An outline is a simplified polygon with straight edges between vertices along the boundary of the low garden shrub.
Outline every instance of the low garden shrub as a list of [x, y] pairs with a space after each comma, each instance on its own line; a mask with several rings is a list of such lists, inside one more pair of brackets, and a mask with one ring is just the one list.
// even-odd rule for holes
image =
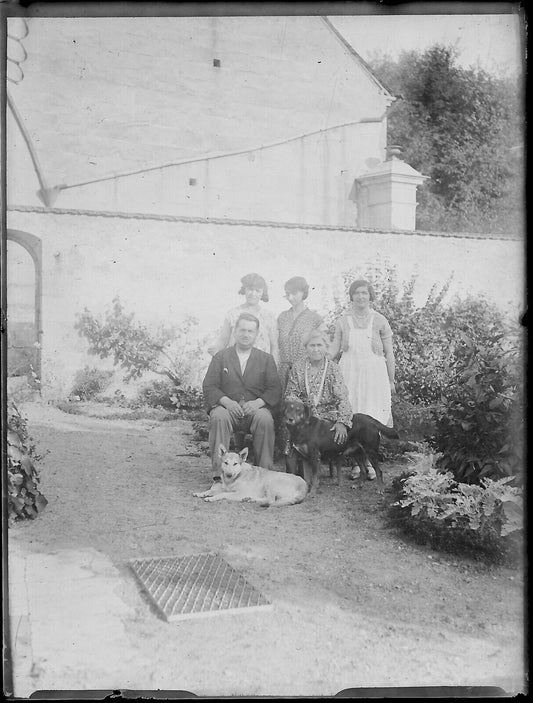
[[137, 393], [137, 404], [142, 405], [146, 405], [152, 407], [160, 407], [171, 411], [175, 410], [176, 406], [171, 397], [174, 391], [175, 386], [170, 380], [162, 379], [156, 379], [142, 386]]
[[483, 557], [494, 563], [517, 564], [521, 554], [524, 525], [522, 489], [510, 485], [511, 477], [494, 480], [484, 477], [479, 485], [457, 482], [450, 472], [443, 472], [436, 468], [440, 457], [436, 454], [425, 458], [426, 466], [419, 460], [417, 466], [394, 479], [392, 486], [394, 501], [390, 509], [390, 520], [416, 540], [441, 550], [478, 558]]
[[69, 398], [73, 400], [80, 400], [84, 401], [92, 399], [103, 391], [108, 386], [113, 375], [112, 371], [93, 368], [86, 366], [75, 374], [72, 387]]
[[112, 358], [114, 364], [125, 370], [124, 381], [139, 378], [146, 370], [167, 377], [178, 386], [187, 384], [203, 349], [202, 343], [191, 334], [193, 329], [198, 323], [197, 319], [191, 316], [184, 319], [180, 325], [168, 326], [161, 326], [155, 331], [134, 319], [134, 313], [127, 313], [118, 297], [112, 301], [111, 309], [106, 312], [103, 320], [92, 313], [86, 308], [77, 317], [75, 328], [80, 336], [85, 338], [89, 344], [89, 353], [97, 355], [103, 359]]
[[12, 521], [29, 518], [33, 519], [47, 506], [47, 500], [38, 488], [39, 476], [34, 461], [38, 461], [41, 457], [37, 454], [35, 446], [27, 431], [27, 420], [22, 416], [15, 403], [11, 401], [8, 408], [7, 457], [7, 488], [8, 520]]
[[170, 380], [162, 379], [163, 380], [156, 379], [142, 386], [137, 396], [137, 403], [143, 405], [147, 405], [151, 407], [158, 407], [173, 411], [178, 411], [181, 416], [197, 418], [205, 416], [203, 395], [201, 389], [190, 386], [178, 386]]

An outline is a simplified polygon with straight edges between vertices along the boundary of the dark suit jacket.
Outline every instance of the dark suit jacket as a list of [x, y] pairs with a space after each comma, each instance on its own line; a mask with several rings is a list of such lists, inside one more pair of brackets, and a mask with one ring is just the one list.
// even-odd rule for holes
[[243, 376], [241, 372], [240, 363], [234, 346], [218, 351], [212, 359], [203, 382], [203, 392], [208, 411], [218, 404], [221, 397], [226, 396], [238, 402], [242, 400], [247, 401], [262, 398], [269, 409], [273, 409], [280, 401], [282, 392], [281, 385], [274, 359], [271, 355], [254, 347], [251, 351]]

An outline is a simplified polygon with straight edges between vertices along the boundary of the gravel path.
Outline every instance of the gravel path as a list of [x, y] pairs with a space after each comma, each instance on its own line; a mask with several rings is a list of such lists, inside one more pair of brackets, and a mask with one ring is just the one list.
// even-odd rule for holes
[[[62, 550], [94, 550], [109, 564], [121, 585], [119, 594], [126, 608], [120, 616], [128, 642], [127, 673], [116, 673], [116, 688], [186, 690], [202, 695], [330, 696], [345, 688], [428, 686], [498, 686], [508, 693], [524, 690], [523, 635], [524, 586], [522, 573], [455, 558], [412, 544], [387, 525], [384, 512], [391, 495], [379, 496], [373, 482], [354, 489], [347, 479], [339, 488], [331, 484], [325, 472], [318, 495], [295, 507], [263, 509], [251, 504], [205, 503], [191, 495], [211, 483], [209, 463], [193, 442], [191, 424], [185, 421], [109, 420], [65, 413], [44, 404], [28, 403], [20, 409], [29, 417], [29, 429], [45, 459], [40, 462], [42, 490], [50, 504], [37, 521], [15, 524], [9, 537], [25, 555], [61, 554]], [[133, 558], [208, 552], [218, 552], [274, 603], [274, 610], [168, 623], [159, 618], [138, 587], [126, 563]], [[61, 662], [53, 661], [53, 671], [60, 689], [101, 688], [102, 671], [67, 669], [61, 675]], [[384, 470], [387, 485], [402, 466], [386, 464]], [[105, 650], [106, 642], [99, 638], [90, 645]], [[112, 665], [104, 680], [113, 681]]]

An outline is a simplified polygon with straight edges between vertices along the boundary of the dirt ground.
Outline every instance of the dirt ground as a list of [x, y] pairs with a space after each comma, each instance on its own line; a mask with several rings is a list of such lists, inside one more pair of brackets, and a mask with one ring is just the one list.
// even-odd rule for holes
[[[92, 548], [107, 556], [130, 586], [124, 593], [135, 613], [125, 624], [134, 653], [128, 688], [186, 690], [202, 695], [330, 696], [345, 688], [427, 686], [500, 686], [509, 694], [524, 689], [523, 631], [524, 627], [524, 581], [522, 571], [491, 567], [412, 544], [387, 524], [386, 509], [391, 493], [380, 496], [373, 481], [355, 486], [346, 478], [339, 488], [332, 484], [325, 469], [317, 496], [297, 506], [264, 509], [248, 503], [206, 503], [191, 494], [210, 486], [210, 462], [194, 442], [191, 422], [106, 419], [68, 414], [46, 404], [34, 402], [21, 405], [40, 453], [41, 488], [50, 504], [37, 520], [12, 526], [11, 538], [31, 552]], [[190, 554], [217, 551], [273, 602], [274, 610], [167, 623], [158, 616], [136, 584], [127, 563], [132, 558]], [[384, 464], [386, 486], [406, 465]], [[99, 688], [97, 680], [82, 687]]]

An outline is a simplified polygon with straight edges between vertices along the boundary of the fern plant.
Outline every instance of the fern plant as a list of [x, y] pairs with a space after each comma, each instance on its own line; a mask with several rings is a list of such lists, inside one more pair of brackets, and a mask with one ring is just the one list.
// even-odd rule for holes
[[416, 471], [402, 481], [402, 497], [394, 504], [402, 508], [410, 508], [411, 517], [419, 516], [441, 521], [451, 528], [460, 528], [476, 531], [495, 532], [498, 537], [504, 537], [523, 528], [523, 501], [521, 489], [510, 485], [511, 477], [495, 480], [484, 478], [479, 486], [456, 482], [451, 472], [444, 472], [432, 467], [422, 472]]

